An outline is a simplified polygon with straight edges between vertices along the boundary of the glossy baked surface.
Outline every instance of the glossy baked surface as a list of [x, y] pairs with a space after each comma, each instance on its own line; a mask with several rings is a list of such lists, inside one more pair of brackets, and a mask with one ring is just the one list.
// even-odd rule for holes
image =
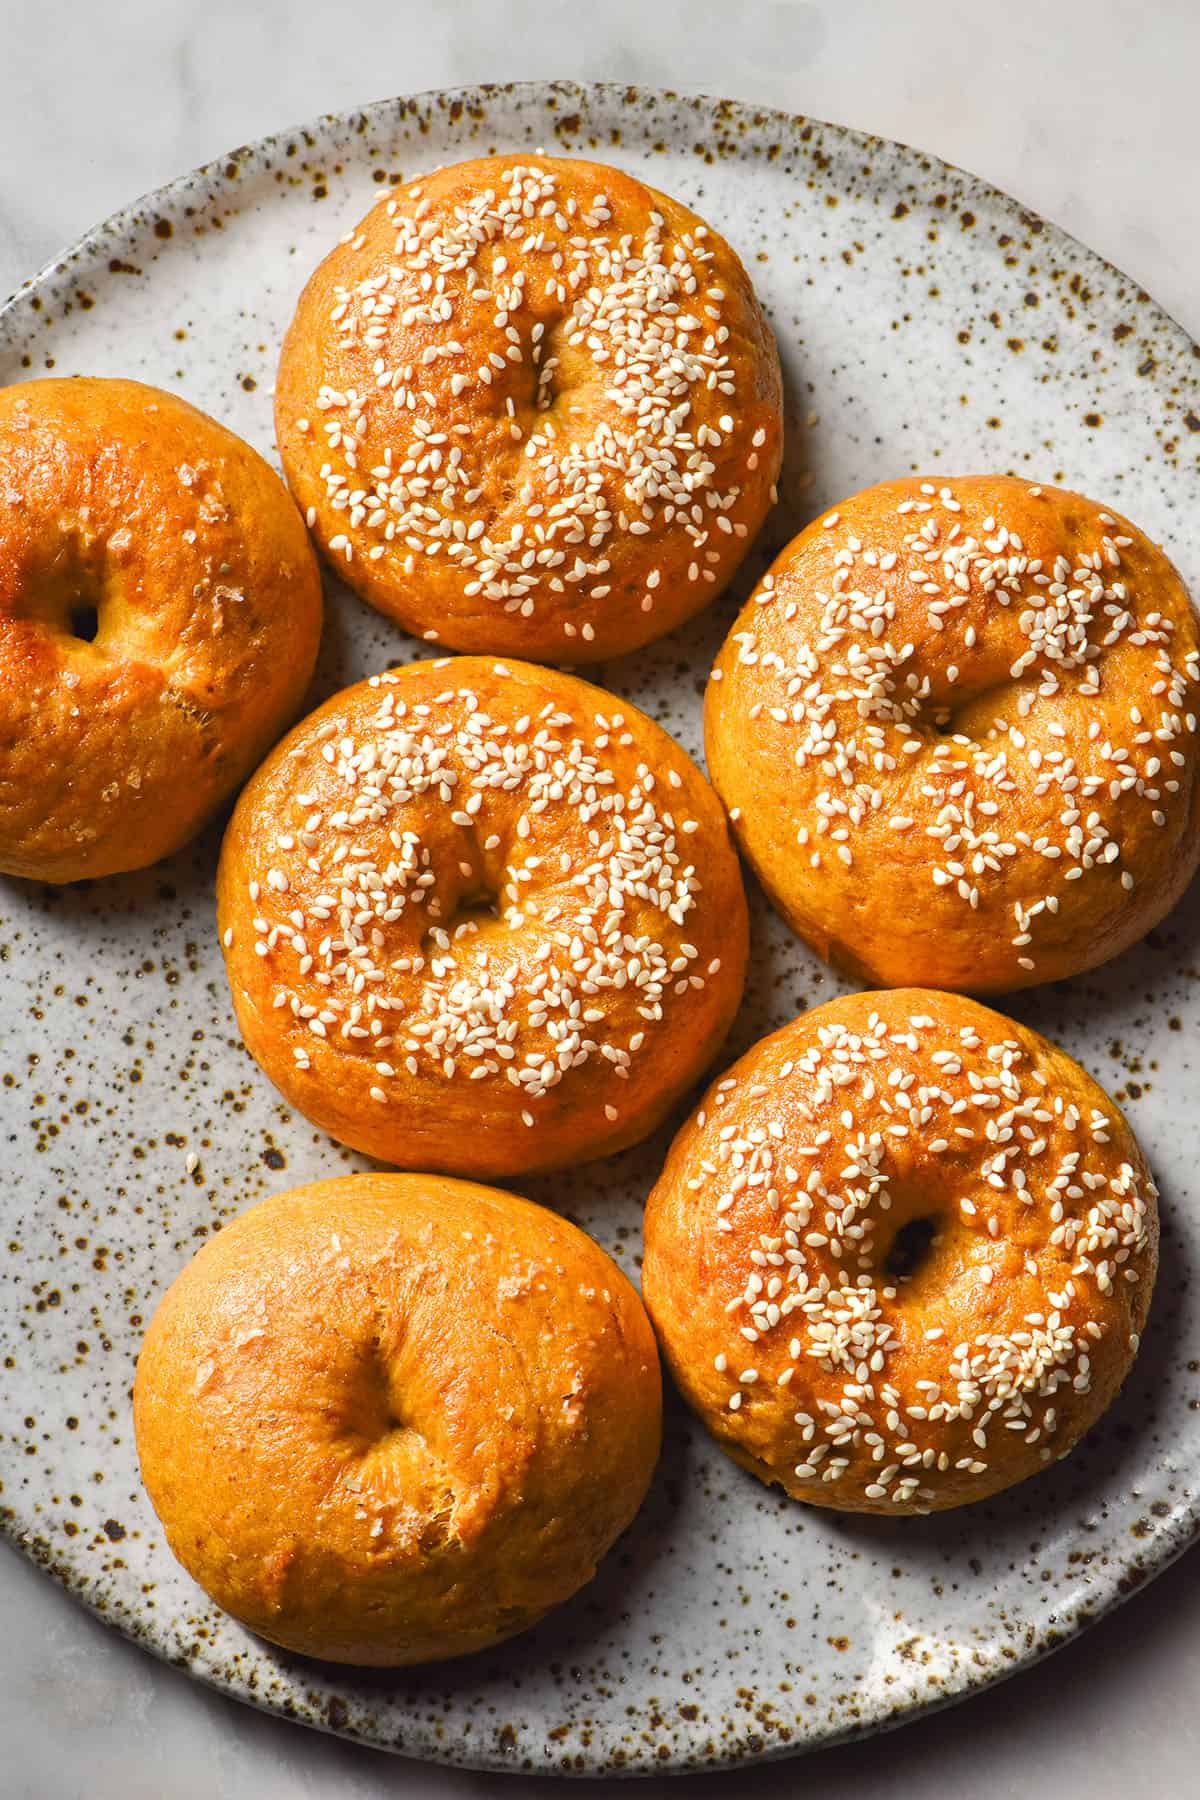
[[176, 1555], [223, 1607], [273, 1643], [340, 1663], [389, 1666], [431, 1662], [483, 1649], [525, 1630], [584, 1585], [639, 1507], [658, 1459], [662, 1387], [655, 1338], [635, 1290], [594, 1241], [557, 1215], [504, 1191], [436, 1176], [377, 1173], [316, 1183], [250, 1206], [188, 1263], [157, 1310], [138, 1361], [134, 1413], [142, 1475]]
[[319, 571], [299, 514], [273, 470], [246, 442], [172, 393], [131, 380], [52, 380], [7, 386], [0, 393], [0, 867], [12, 875], [57, 882], [103, 877], [152, 864], [185, 844], [239, 785], [295, 716], [313, 673], [323, 623]]
[[1200, 859], [1200, 624], [1186, 587], [1160, 546], [1098, 499], [1012, 476], [947, 474], [887, 481], [842, 499], [797, 536], [764, 577], [722, 647], [706, 693], [706, 745], [710, 767], [748, 860], [792, 927], [840, 969], [871, 984], [999, 994], [1079, 974], [1133, 944], [1170, 912]]
[[286, 475], [323, 548], [350, 587], [417, 636], [453, 649], [591, 664], [649, 643], [713, 602], [745, 556], [769, 508], [780, 461], [782, 431], [779, 357], [744, 266], [717, 231], [678, 202], [613, 166], [586, 160], [520, 155], [454, 163], [384, 196], [311, 274], [283, 344], [276, 393], [277, 435]]
[[1058, 1047], [972, 999], [925, 989], [898, 988], [844, 996], [803, 1014], [753, 1047], [711, 1085], [677, 1137], [646, 1208], [643, 1289], [666, 1358], [681, 1391], [730, 1455], [761, 1479], [812, 1505], [896, 1517], [979, 1503], [1065, 1457], [1111, 1404], [1137, 1353], [1151, 1304], [1158, 1250], [1157, 1194], [1141, 1150], [1112, 1099]]
[[413, 664], [346, 689], [301, 722], [245, 787], [223, 844], [218, 881], [218, 924], [238, 1020], [250, 1051], [289, 1101], [340, 1141], [394, 1166], [491, 1179], [580, 1165], [640, 1142], [705, 1071], [722, 1046], [742, 995], [748, 923], [740, 868], [719, 802], [692, 760], [649, 718], [573, 675], [529, 663], [465, 656]]

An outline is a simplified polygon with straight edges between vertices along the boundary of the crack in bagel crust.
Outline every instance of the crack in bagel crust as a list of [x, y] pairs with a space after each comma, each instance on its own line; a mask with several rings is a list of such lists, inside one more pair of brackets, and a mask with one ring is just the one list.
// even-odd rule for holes
[[[1075, 1062], [1034, 1033], [969, 1001], [920, 989], [834, 1000], [759, 1043], [714, 1086], [678, 1137], [647, 1209], [643, 1295], [684, 1394], [732, 1456], [800, 1499], [851, 1510], [927, 1511], [975, 1500], [1023, 1478], [1072, 1447], [1110, 1402], [1134, 1357], [1149, 1305], [1157, 1258], [1157, 1193], [1134, 1138], [1118, 1110]], [[909, 1220], [933, 1219], [930, 1249], [909, 1280], [888, 1273], [888, 1248]]]
[[221, 857], [221, 930], [240, 1020], [251, 1049], [291, 1099], [340, 1137], [393, 1161], [424, 1153], [449, 1166], [525, 1167], [601, 1153], [643, 1135], [715, 1050], [740, 995], [747, 932], [740, 878], [716, 798], [686, 755], [637, 710], [573, 678], [522, 665], [457, 659], [388, 672], [336, 697], [298, 729], [246, 792]]
[[319, 268], [302, 299], [281, 358], [277, 426], [287, 476], [327, 552], [364, 598], [434, 641], [584, 662], [630, 649], [660, 635], [713, 599], [735, 570], [769, 506], [781, 456], [781, 386], [776, 348], [736, 254], [692, 212], [617, 170], [585, 162], [507, 156], [444, 168], [380, 202]]
[[1195, 770], [1200, 661], [1196, 618], [1184, 586], [1163, 553], [1130, 523], [1076, 495], [1000, 476], [890, 482], [857, 495], [807, 528], [784, 552], [744, 610], [714, 667], [705, 713], [709, 766], [751, 862], [791, 924], [824, 954], [866, 979], [988, 992], [1061, 978], [1112, 956], [1145, 933], [1179, 897], [1200, 855], [1200, 787]]

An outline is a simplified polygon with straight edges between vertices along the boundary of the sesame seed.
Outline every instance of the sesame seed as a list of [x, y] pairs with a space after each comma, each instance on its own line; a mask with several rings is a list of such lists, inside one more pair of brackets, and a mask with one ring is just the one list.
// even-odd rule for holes
[[[680, 999], [704, 989], [723, 967], [716, 949], [726, 921], [709, 916], [693, 841], [703, 822], [665, 808], [658, 795], [688, 790], [685, 777], [654, 742], [653, 755], [638, 758], [640, 723], [617, 705], [599, 713], [568, 676], [563, 699], [547, 703], [545, 685], [504, 662], [491, 665], [492, 694], [454, 679], [455, 661], [443, 658], [372, 678], [338, 699], [290, 752], [290, 790], [245, 869], [267, 1006], [292, 1034], [295, 1066], [308, 1069], [313, 1039], [377, 1105], [406, 1104], [409, 1079], [420, 1074], [443, 1084], [485, 1082], [529, 1129], [537, 1126], [543, 1098], [590, 1064], [619, 1092], [638, 1063], [661, 1054], [675, 1032], [689, 1029]], [[473, 905], [490, 863], [497, 887], [493, 919]], [[611, 1127], [628, 1111], [603, 1090], [592, 1103]]]
[[[962, 944], [1000, 980], [1072, 974], [1070, 921], [1091, 939], [1099, 919], [1116, 932], [1138, 871], [1121, 867], [1123, 849], [1142, 859], [1145, 824], [1178, 839], [1189, 829], [1187, 802], [1196, 756], [1200, 645], [1184, 590], [1141, 587], [1107, 515], [1072, 542], [1049, 509], [1039, 509], [1039, 542], [1028, 543], [994, 497], [1031, 490], [974, 478], [948, 483], [910, 482], [886, 519], [870, 512], [872, 490], [820, 518], [754, 593], [711, 676], [734, 694], [717, 719], [750, 716], [754, 726], [721, 778], [722, 797], [753, 862], [767, 855], [767, 834], [780, 832], [808, 851], [787, 870], [784, 905], [840, 938], [858, 916], [828, 873], [839, 866], [899, 866], [928, 885], [938, 934]], [[982, 687], [990, 701], [980, 724], [961, 731], [946, 701], [951, 689], [972, 698]], [[790, 768], [789, 783], [768, 824], [757, 798], [764, 766]], [[1018, 905], [1015, 919], [1005, 895], [1045, 895]], [[888, 843], [905, 838], [903, 859]]]
[[[1090, 1345], [1128, 1332], [1128, 1312], [1113, 1279], [1118, 1265], [1137, 1281], [1152, 1273], [1152, 1186], [1123, 1125], [1102, 1104], [1079, 1101], [1071, 1073], [1054, 1064], [1051, 1089], [1039, 1041], [981, 1011], [978, 1024], [953, 1025], [935, 1013], [907, 1016], [885, 995], [808, 1013], [734, 1065], [680, 1139], [693, 1222], [687, 1229], [697, 1259], [719, 1254], [722, 1277], [741, 1284], [725, 1307], [730, 1337], [713, 1362], [718, 1374], [740, 1369], [726, 1414], [744, 1411], [747, 1392], [762, 1380], [787, 1397], [793, 1424], [776, 1451], [780, 1473], [839, 1484], [859, 1498], [903, 1506], [936, 1500], [942, 1478], [988, 1474], [999, 1432], [1021, 1437], [1035, 1460], [1044, 1439], [1065, 1452], [1095, 1415], [1070, 1400], [1091, 1390]], [[895, 1201], [911, 1190], [912, 1164], [896, 1160], [891, 1130], [901, 1110], [925, 1141], [957, 1146], [944, 1177], [976, 1194], [959, 1191], [957, 1245], [940, 1275], [935, 1235], [915, 1317], [904, 1291], [910, 1277], [883, 1273], [896, 1233]], [[955, 1285], [963, 1254], [988, 1298], [971, 1321]], [[1019, 1246], [1027, 1280], [1014, 1287], [1003, 1262], [982, 1260], [990, 1245]], [[924, 1205], [939, 1208], [938, 1173], [921, 1176]], [[953, 1311], [952, 1336], [937, 1318], [945, 1282]], [[736, 1234], [727, 1225], [732, 1199], [739, 1203]], [[741, 1440], [761, 1458], [762, 1441]], [[747, 1367], [742, 1341], [756, 1346]]]
[[[336, 288], [328, 315], [325, 363], [312, 405], [320, 420], [311, 451], [336, 533], [327, 540], [329, 552], [420, 586], [425, 564], [497, 619], [528, 619], [572, 600], [562, 635], [593, 645], [608, 618], [613, 558], [622, 540], [645, 536], [676, 557], [683, 551], [689, 582], [715, 584], [731, 570], [764, 510], [772, 469], [758, 464], [769, 435], [754, 381], [743, 391], [732, 345], [746, 336], [742, 289], [708, 280], [721, 254], [708, 231], [679, 216], [598, 196], [580, 210], [555, 163], [531, 158], [497, 163], [495, 178], [464, 197], [457, 186], [397, 189], [350, 238], [369, 271]], [[495, 457], [512, 460], [514, 504], [498, 516], [481, 502]], [[498, 401], [507, 441], [498, 451], [489, 432], [476, 445], [469, 419], [496, 417]], [[570, 405], [580, 363], [598, 388], [595, 404]], [[556, 325], [571, 355], [570, 378], [547, 331]], [[662, 571], [652, 569], [640, 605], [650, 613]]]

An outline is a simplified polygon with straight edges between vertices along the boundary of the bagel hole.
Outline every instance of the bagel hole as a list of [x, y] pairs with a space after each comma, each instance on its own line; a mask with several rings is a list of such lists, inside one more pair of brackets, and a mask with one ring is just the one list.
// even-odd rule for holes
[[478, 931], [500, 920], [502, 916], [502, 897], [498, 890], [482, 887], [461, 896], [450, 920], [444, 928], [451, 938]]
[[414, 1434], [424, 1442], [423, 1434], [408, 1420], [390, 1412], [383, 1422], [376, 1440], [377, 1445], [405, 1436]]
[[71, 636], [85, 643], [93, 643], [99, 633], [99, 612], [96, 605], [83, 599], [78, 599], [70, 607], [68, 613], [68, 627]]
[[475, 896], [459, 905], [454, 922], [455, 926], [499, 919], [501, 915], [500, 897], [498, 893], [489, 893]]
[[938, 1233], [938, 1222], [932, 1215], [910, 1219], [898, 1229], [885, 1258], [884, 1267], [886, 1275], [893, 1280], [908, 1280], [918, 1273], [932, 1252]]
[[403, 1412], [390, 1392], [391, 1382], [390, 1374], [381, 1366], [378, 1392], [368, 1410], [355, 1418], [352, 1429], [360, 1439], [365, 1450], [372, 1453], [385, 1449], [391, 1451], [403, 1442], [415, 1440], [424, 1450], [425, 1446], [424, 1433]]

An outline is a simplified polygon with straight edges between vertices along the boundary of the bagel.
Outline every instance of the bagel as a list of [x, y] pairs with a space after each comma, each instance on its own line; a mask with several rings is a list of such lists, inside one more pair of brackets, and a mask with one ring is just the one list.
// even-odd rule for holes
[[993, 1495], [1067, 1453], [1108, 1407], [1131, 1365], [1149, 1309], [1157, 1261], [1157, 1191], [1131, 1131], [1113, 1102], [1067, 1054], [1026, 1028], [963, 997], [921, 990], [893, 990], [842, 997], [805, 1014], [753, 1047], [709, 1092], [677, 1137], [646, 1209], [643, 1291], [665, 1357], [684, 1396], [734, 1461], [803, 1502], [850, 1511], [901, 1514], [945, 1509]]
[[677, 626], [717, 597], [737, 567], [770, 507], [782, 450], [781, 375], [773, 338], [735, 251], [690, 210], [613, 167], [524, 153], [446, 166], [388, 194], [326, 257], [305, 287], [283, 346], [276, 389], [276, 433], [287, 479], [323, 551], [361, 598], [414, 633], [448, 647], [575, 664], [633, 651]]
[[1183, 583], [1163, 552], [1131, 523], [1079, 495], [1005, 476], [890, 481], [856, 495], [813, 523], [785, 549], [742, 613], [716, 661], [706, 700], [707, 763], [750, 864], [793, 930], [849, 975], [872, 984], [999, 992], [1067, 977], [1113, 957], [1151, 929], [1180, 897], [1200, 858], [1196, 723], [1200, 693], [1198, 622]]
[[717, 799], [687, 754], [638, 709], [569, 675], [529, 665], [464, 658], [418, 663], [371, 678], [334, 697], [293, 730], [244, 789], [225, 837], [218, 874], [219, 925], [237, 1018], [247, 1047], [289, 1102], [331, 1135], [388, 1164], [496, 1177], [580, 1162], [620, 1150], [649, 1133], [716, 1054], [740, 999], [747, 953], [747, 915], [738, 862]]
[[174, 1282], [153, 1316], [137, 1365], [133, 1411], [143, 1479], [175, 1556], [218, 1604], [259, 1634], [291, 1650], [339, 1662], [392, 1666], [464, 1654], [522, 1631], [582, 1586], [641, 1504], [656, 1462], [660, 1437], [661, 1385], [653, 1336], [637, 1295], [606, 1253], [567, 1221], [511, 1194], [423, 1175], [363, 1175], [325, 1181], [255, 1204], [205, 1244]]
[[319, 573], [300, 518], [279, 479], [247, 444], [176, 396], [129, 380], [45, 379], [0, 390], [0, 871], [53, 884], [104, 876], [152, 864], [186, 842], [254, 766], [294, 715], [314, 668], [323, 611]]

